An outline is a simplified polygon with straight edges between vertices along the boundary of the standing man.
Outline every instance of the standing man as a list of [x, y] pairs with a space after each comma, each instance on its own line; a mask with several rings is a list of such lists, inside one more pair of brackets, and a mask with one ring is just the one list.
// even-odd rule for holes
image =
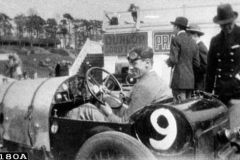
[[17, 53], [14, 53], [13, 56], [14, 66], [16, 69], [17, 79], [20, 80], [21, 80], [23, 76], [22, 69], [22, 61]]
[[15, 78], [14, 74], [16, 69], [15, 70], [14, 64], [13, 55], [12, 54], [8, 56], [8, 60], [6, 64], [5, 65], [6, 70], [5, 73], [6, 76], [11, 78]]
[[187, 18], [183, 17], [177, 17], [175, 21], [176, 22], [171, 22], [173, 25], [173, 33], [174, 31], [176, 37], [172, 38], [170, 49], [170, 55], [166, 62], [168, 66], [172, 68], [170, 87], [172, 89], [172, 93], [174, 98], [174, 103], [176, 103], [191, 97], [191, 94], [194, 88], [194, 76], [193, 67], [194, 65], [197, 69], [199, 67], [200, 63], [199, 59], [198, 48], [194, 40], [190, 37], [188, 35], [186, 32], [187, 25], [188, 21]]
[[20, 58], [17, 54], [18, 53], [14, 53], [10, 55], [9, 56], [9, 60], [6, 66], [6, 74], [10, 76], [12, 78], [20, 80], [22, 79], [22, 74], [23, 76], [22, 69], [22, 62]]
[[200, 67], [198, 68], [194, 68], [195, 84], [194, 90], [204, 90], [205, 82], [206, 73], [207, 65], [207, 55], [208, 51], [206, 46], [205, 45], [201, 40], [200, 37], [205, 34], [201, 31], [201, 30], [199, 26], [196, 24], [190, 24], [188, 29], [187, 30], [187, 31], [192, 38], [196, 43], [198, 45], [199, 51]]
[[217, 15], [213, 18], [213, 22], [219, 24], [220, 28], [221, 28], [221, 32], [211, 39], [211, 41], [208, 55], [207, 74], [206, 87], [206, 91], [211, 93], [213, 92], [218, 95], [220, 100], [221, 100], [229, 107], [230, 113], [230, 122], [231, 128], [237, 127], [239, 126], [240, 104], [240, 78], [239, 74], [240, 70], [240, 29], [235, 23], [236, 18], [238, 17], [238, 13], [233, 11], [230, 4], [220, 4], [217, 9]]
[[55, 67], [55, 77], [60, 77], [60, 73], [61, 67], [60, 62], [57, 62], [56, 66]]

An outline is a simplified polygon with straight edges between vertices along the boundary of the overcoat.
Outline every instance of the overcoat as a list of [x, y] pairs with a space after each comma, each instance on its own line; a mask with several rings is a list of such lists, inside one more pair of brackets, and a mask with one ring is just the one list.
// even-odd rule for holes
[[208, 50], [204, 43], [201, 41], [200, 40], [197, 44], [199, 49], [199, 55], [200, 63], [200, 67], [195, 69], [194, 71], [195, 81], [195, 89], [198, 90], [204, 90], [205, 82], [206, 73], [207, 67], [207, 58]]
[[195, 78], [194, 77], [193, 66], [195, 66], [195, 68], [198, 68], [200, 64], [198, 49], [198, 47], [196, 43], [192, 38], [188, 36], [186, 32], [180, 32], [176, 37], [172, 38], [170, 50], [170, 55], [168, 61], [167, 59], [167, 64], [174, 69], [172, 69], [172, 75], [171, 79], [170, 88], [175, 89], [194, 89], [194, 82]]
[[211, 93], [214, 91], [216, 95], [219, 95], [221, 100], [226, 99], [236, 98], [239, 99], [240, 97], [240, 80], [238, 80], [236, 75], [239, 73], [240, 69], [240, 28], [236, 25], [234, 25], [233, 31], [228, 35], [227, 36], [221, 31], [219, 34], [212, 38], [210, 45], [208, 56], [207, 74], [206, 87], [206, 91]]

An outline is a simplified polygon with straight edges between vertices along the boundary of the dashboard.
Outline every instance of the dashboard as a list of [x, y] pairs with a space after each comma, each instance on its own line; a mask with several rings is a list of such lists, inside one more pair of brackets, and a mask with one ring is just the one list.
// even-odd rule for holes
[[68, 79], [68, 80], [61, 84], [57, 90], [54, 97], [54, 102], [55, 104], [71, 102], [82, 101], [84, 101], [90, 98], [90, 96], [91, 96], [86, 87], [85, 83], [86, 83], [84, 78], [79, 76], [75, 76]]

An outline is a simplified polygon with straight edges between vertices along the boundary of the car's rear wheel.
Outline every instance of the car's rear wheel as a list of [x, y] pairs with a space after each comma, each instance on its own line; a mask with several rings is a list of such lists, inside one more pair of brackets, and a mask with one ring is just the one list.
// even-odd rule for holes
[[150, 160], [155, 159], [154, 155], [152, 154], [148, 148], [147, 148], [141, 143], [134, 138], [126, 134], [118, 132], [112, 131], [108, 131], [106, 132], [100, 133], [88, 139], [83, 145], [79, 151], [77, 155], [75, 160], [81, 160], [79, 159], [90, 160], [99, 160], [103, 159], [105, 160], [109, 159], [120, 160], [118, 159], [125, 160]]

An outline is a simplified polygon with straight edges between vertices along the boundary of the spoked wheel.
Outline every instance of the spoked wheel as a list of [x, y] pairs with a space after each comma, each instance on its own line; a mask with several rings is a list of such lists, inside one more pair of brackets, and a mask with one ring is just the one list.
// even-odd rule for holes
[[106, 131], [108, 132], [103, 132], [95, 135], [86, 141], [81, 148], [78, 153], [75, 160], [81, 160], [79, 159], [90, 160], [155, 160], [155, 158], [148, 148], [147, 148], [141, 143], [134, 138], [126, 134], [114, 131]]
[[[123, 103], [122, 99], [119, 98], [112, 94], [111, 93], [111, 92], [106, 85], [106, 84], [109, 79], [113, 80], [116, 84], [119, 89], [120, 87], [120, 92], [123, 92], [122, 87], [116, 78], [111, 74], [107, 71], [101, 68], [96, 67], [92, 67], [94, 68], [89, 69], [86, 74], [86, 78], [87, 86], [90, 92], [95, 99], [102, 104], [106, 104], [105, 103], [103, 99], [103, 95], [106, 94], [107, 94], [117, 99], [122, 103]], [[94, 78], [94, 74], [96, 74], [96, 72], [100, 72], [99, 71], [105, 73], [107, 75], [105, 79], [103, 81], [99, 82], [95, 76]]]

